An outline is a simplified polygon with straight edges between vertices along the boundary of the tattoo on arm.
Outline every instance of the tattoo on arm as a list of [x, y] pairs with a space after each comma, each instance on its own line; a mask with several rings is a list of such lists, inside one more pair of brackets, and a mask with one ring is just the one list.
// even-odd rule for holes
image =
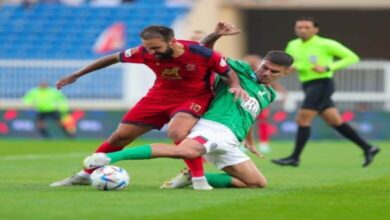
[[220, 37], [221, 36], [214, 32], [210, 34], [201, 39], [200, 44], [201, 44], [207, 47], [212, 49], [213, 48], [215, 43]]

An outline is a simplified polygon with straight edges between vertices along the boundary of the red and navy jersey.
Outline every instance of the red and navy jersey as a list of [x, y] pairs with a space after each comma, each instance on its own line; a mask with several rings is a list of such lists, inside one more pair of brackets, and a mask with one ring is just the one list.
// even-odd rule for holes
[[126, 50], [120, 53], [120, 58], [121, 62], [138, 63], [144, 64], [151, 68], [156, 75], [155, 83], [149, 92], [149, 94], [162, 95], [166, 97], [182, 99], [190, 97], [197, 97], [204, 95], [211, 94], [210, 83], [210, 77], [213, 71], [224, 76], [230, 70], [224, 58], [218, 53], [208, 48], [199, 45], [197, 42], [178, 40], [178, 42], [184, 45], [185, 51], [182, 55], [176, 58], [162, 59], [156, 59], [153, 55], [148, 53], [146, 49], [142, 46]]

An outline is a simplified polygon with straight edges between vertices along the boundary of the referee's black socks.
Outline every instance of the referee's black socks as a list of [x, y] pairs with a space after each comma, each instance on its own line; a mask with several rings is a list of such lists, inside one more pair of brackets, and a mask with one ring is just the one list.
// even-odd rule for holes
[[372, 146], [370, 145], [358, 135], [356, 131], [348, 124], [346, 123], [342, 123], [341, 125], [337, 126], [333, 126], [333, 128], [346, 138], [352, 141], [360, 147], [363, 151], [368, 152], [368, 151]]
[[300, 155], [302, 152], [306, 143], [310, 136], [310, 127], [305, 127], [299, 126], [295, 142], [295, 146], [293, 154], [289, 157], [296, 159], [297, 160], [299, 160]]

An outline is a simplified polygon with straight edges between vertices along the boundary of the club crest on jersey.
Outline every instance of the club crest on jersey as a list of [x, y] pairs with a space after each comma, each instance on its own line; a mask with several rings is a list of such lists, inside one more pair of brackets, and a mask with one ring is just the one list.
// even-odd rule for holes
[[196, 69], [196, 65], [194, 64], [187, 64], [185, 67], [186, 70], [189, 71], [194, 71]]
[[220, 62], [220, 66], [223, 67], [225, 67], [227, 64], [224, 58], [221, 58]]
[[127, 58], [132, 56], [134, 54], [138, 53], [139, 49], [138, 51], [138, 48], [133, 48], [125, 50], [125, 54], [124, 52], [125, 57], [127, 57]]
[[199, 105], [195, 103], [191, 103], [190, 108], [192, 110], [196, 112], [199, 112], [200, 111], [202, 107]]
[[165, 68], [162, 73], [161, 76], [165, 79], [175, 80], [179, 80], [182, 79], [182, 78], [179, 73], [180, 67], [174, 67], [172, 68]]

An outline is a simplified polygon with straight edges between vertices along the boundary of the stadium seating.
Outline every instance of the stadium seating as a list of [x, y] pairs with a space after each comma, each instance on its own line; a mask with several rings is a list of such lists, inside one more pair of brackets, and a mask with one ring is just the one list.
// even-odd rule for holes
[[71, 7], [58, 4], [39, 4], [27, 9], [20, 6], [14, 6], [6, 5], [0, 8], [0, 51], [0, 59], [91, 59], [102, 56], [93, 52], [92, 49], [95, 40], [104, 29], [117, 22], [121, 22], [125, 24], [126, 37], [126, 47], [132, 47], [140, 43], [138, 35], [143, 27], [153, 24], [157, 24], [170, 26], [176, 18], [184, 14], [189, 9], [185, 7], [168, 7], [164, 5], [164, 1], [150, 0], [143, 0], [128, 4], [122, 5], [118, 7], [94, 7], [87, 5], [79, 7]]
[[[37, 86], [42, 80], [52, 85], [64, 75], [74, 71], [75, 67], [65, 67], [61, 66], [55, 67], [37, 67], [27, 68], [4, 68], [0, 67], [1, 78], [0, 83], [0, 98], [15, 99], [19, 99], [30, 89]], [[63, 89], [68, 98], [75, 99], [123, 99], [123, 88], [122, 83], [123, 77], [121, 68], [110, 68], [108, 69], [103, 69], [92, 75], [88, 75], [79, 80], [77, 87], [67, 87]]]
[[[125, 25], [126, 49], [140, 44], [139, 33], [144, 27], [153, 24], [171, 26], [176, 19], [188, 12], [188, 7], [167, 7], [162, 0], [140, 0], [130, 4], [126, 4], [116, 7], [95, 7], [88, 5], [77, 7], [72, 7], [59, 4], [38, 4], [28, 8], [18, 5], [0, 5], [0, 99], [20, 100], [24, 93], [33, 87], [37, 86], [41, 81], [45, 81], [52, 85], [63, 76], [81, 67], [81, 64], [67, 64], [65, 60], [90, 60], [102, 56], [102, 54], [95, 54], [92, 48], [96, 40], [103, 30], [115, 23], [120, 22]], [[110, 99], [123, 100], [126, 86], [123, 82], [124, 74], [123, 69], [117, 67], [98, 71], [93, 77], [89, 75], [78, 81], [78, 86], [64, 88], [65, 93], [70, 99], [87, 100], [105, 100]]]

